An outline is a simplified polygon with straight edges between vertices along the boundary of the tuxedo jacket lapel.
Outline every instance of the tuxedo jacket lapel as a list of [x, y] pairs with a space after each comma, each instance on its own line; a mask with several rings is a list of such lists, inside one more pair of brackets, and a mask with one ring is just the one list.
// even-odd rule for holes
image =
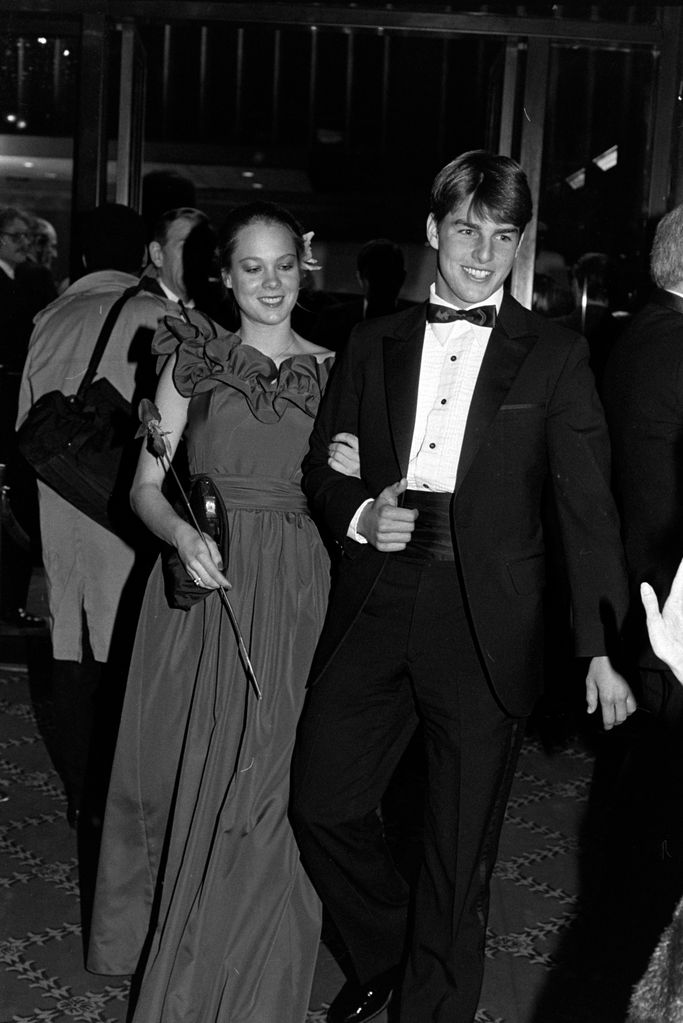
[[538, 339], [538, 335], [529, 330], [525, 310], [514, 300], [505, 295], [496, 325], [492, 331], [482, 363], [469, 410], [458, 467], [455, 490], [456, 494], [475, 457], [486, 431], [496, 415], [529, 352]]
[[426, 320], [426, 305], [416, 307], [413, 315], [402, 322], [400, 329], [396, 334], [384, 337], [383, 342], [385, 397], [395, 454], [402, 477], [407, 474], [417, 400], [421, 360]]

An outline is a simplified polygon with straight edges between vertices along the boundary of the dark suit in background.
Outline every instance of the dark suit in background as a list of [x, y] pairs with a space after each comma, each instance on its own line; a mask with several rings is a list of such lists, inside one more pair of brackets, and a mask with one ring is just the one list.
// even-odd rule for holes
[[662, 289], [656, 289], [648, 303], [633, 318], [617, 341], [606, 368], [603, 389], [603, 398], [612, 443], [614, 482], [622, 519], [622, 531], [632, 593], [631, 607], [633, 630], [629, 634], [638, 664], [645, 669], [665, 670], [665, 666], [653, 655], [648, 639], [638, 590], [641, 580], [653, 584], [661, 603], [666, 597], [683, 552], [683, 298]]
[[617, 818], [613, 831], [616, 844], [619, 840], [621, 872], [617, 881], [614, 902], [619, 904], [619, 894], [630, 887], [639, 896], [629, 907], [626, 925], [633, 938], [633, 981], [644, 968], [646, 959], [683, 889], [683, 817], [680, 810], [683, 787], [683, 687], [650, 648], [639, 591], [641, 581], [650, 581], [663, 604], [683, 554], [683, 297], [657, 287], [647, 304], [634, 316], [616, 342], [605, 371], [602, 392], [612, 443], [615, 492], [621, 516], [631, 595], [627, 637], [638, 676], [634, 681], [641, 713], [625, 737], [629, 740], [614, 763], [601, 765], [603, 779], [616, 778], [616, 787], [606, 792]]

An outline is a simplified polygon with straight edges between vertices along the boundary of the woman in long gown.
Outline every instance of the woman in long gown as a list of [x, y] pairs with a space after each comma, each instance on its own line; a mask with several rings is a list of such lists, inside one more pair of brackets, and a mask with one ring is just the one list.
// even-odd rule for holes
[[[327, 555], [300, 490], [300, 467], [333, 354], [302, 339], [290, 329], [290, 314], [297, 297], [304, 243], [298, 223], [282, 208], [258, 202], [235, 212], [226, 226], [222, 263], [225, 282], [231, 288], [241, 316], [240, 337], [222, 332], [198, 313], [189, 312], [187, 322], [167, 320], [154, 339], [155, 351], [170, 356], [160, 378], [156, 401], [172, 452], [185, 435], [191, 475], [210, 474], [223, 499], [229, 524], [229, 562], [224, 575], [218, 548], [177, 515], [163, 494], [164, 468], [150, 451], [142, 454], [131, 497], [137, 513], [155, 534], [176, 550], [187, 574], [208, 596], [185, 611], [168, 607], [159, 565], [150, 579], [138, 629], [106, 811], [88, 961], [94, 973], [138, 973], [134, 1023], [296, 1023], [305, 1019], [319, 939], [320, 906], [302, 867], [287, 818], [289, 763], [308, 670], [326, 607], [329, 571]], [[263, 695], [258, 701], [248, 683], [232, 629], [215, 588], [227, 584]]]

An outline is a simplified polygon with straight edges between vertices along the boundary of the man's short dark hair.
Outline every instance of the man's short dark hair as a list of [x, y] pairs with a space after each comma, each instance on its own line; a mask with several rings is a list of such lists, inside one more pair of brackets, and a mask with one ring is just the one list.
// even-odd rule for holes
[[184, 206], [165, 211], [157, 220], [153, 230], [153, 240], [163, 246], [167, 239], [169, 227], [178, 219], [190, 220], [194, 226], [201, 224], [208, 224], [209, 221], [207, 215], [200, 210], [193, 207]]
[[463, 153], [444, 167], [437, 175], [432, 186], [430, 198], [430, 210], [438, 224], [456, 207], [470, 199], [470, 210], [478, 216], [501, 223], [513, 225], [523, 232], [532, 215], [533, 209], [531, 195], [526, 176], [520, 165], [511, 158], [481, 150], [474, 150]]
[[140, 271], [145, 252], [146, 236], [143, 219], [139, 214], [129, 207], [119, 204], [102, 204], [84, 216], [81, 223], [81, 249], [88, 272], [110, 269], [136, 274]]

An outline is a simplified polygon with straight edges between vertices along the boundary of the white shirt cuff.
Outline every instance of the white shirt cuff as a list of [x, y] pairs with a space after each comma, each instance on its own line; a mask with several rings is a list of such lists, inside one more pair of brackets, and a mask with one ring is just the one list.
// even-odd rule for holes
[[359, 507], [355, 513], [349, 525], [347, 532], [347, 537], [361, 544], [367, 544], [367, 539], [357, 532], [357, 528], [360, 517], [363, 510], [368, 504], [372, 503], [372, 499], [366, 499]]

